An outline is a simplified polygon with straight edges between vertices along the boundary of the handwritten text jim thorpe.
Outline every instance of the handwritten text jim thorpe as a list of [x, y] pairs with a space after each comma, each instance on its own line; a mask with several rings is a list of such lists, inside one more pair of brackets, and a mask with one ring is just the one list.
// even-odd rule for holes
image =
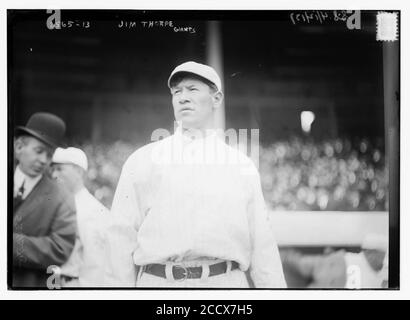
[[127, 21], [121, 20], [119, 24], [118, 23], [118, 28], [126, 29], [130, 29], [137, 28], [137, 26], [141, 26], [145, 29], [158, 28], [169, 28], [171, 29], [175, 32], [181, 32], [196, 33], [196, 31], [194, 27], [188, 26], [177, 26], [174, 21], [138, 21], [140, 22], [134, 21]]

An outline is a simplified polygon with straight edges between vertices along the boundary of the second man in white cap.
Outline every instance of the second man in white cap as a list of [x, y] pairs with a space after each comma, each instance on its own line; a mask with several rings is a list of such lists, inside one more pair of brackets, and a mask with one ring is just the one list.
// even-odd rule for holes
[[55, 153], [52, 160], [52, 177], [62, 184], [73, 194], [77, 211], [77, 221], [78, 231], [77, 238], [74, 249], [69, 259], [61, 268], [60, 273], [63, 286], [70, 287], [98, 287], [103, 285], [104, 261], [104, 228], [106, 220], [108, 217], [108, 209], [101, 204], [85, 187], [84, 181], [88, 167], [88, 162], [85, 154], [81, 149], [70, 147], [66, 149], [58, 148]]

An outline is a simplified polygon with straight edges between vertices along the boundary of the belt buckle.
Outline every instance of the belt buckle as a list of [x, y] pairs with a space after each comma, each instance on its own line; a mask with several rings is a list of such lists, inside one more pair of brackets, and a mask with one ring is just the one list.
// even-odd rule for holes
[[182, 269], [183, 271], [183, 273], [184, 277], [180, 279], [175, 279], [175, 277], [172, 271], [172, 274], [175, 281], [185, 281], [187, 278], [188, 280], [189, 272], [188, 268], [183, 265], [177, 264], [179, 265], [175, 265], [171, 268], [174, 269], [172, 268], [178, 269]]

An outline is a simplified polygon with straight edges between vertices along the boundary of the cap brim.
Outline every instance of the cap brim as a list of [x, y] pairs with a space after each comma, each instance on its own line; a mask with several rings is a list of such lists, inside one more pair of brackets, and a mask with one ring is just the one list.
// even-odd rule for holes
[[54, 148], [56, 148], [59, 146], [56, 142], [51, 140], [52, 139], [47, 139], [47, 138], [41, 135], [37, 132], [28, 128], [21, 126], [20, 126], [15, 129], [15, 131], [16, 135], [27, 134], [34, 137], [48, 145]]
[[[203, 82], [210, 83], [218, 87], [213, 81], [205, 77], [204, 76], [194, 72], [192, 71], [180, 70], [176, 72], [172, 74], [171, 74], [168, 80], [168, 86], [171, 90], [171, 83], [173, 78], [181, 74], [191, 75], [203, 81]], [[219, 87], [218, 90], [220, 90]]]

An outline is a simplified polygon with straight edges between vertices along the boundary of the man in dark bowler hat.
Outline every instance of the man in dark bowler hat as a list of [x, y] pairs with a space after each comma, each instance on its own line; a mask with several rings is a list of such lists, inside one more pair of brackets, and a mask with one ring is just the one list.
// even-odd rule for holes
[[47, 280], [51, 275], [52, 266], [58, 266], [66, 262], [74, 246], [76, 234], [75, 202], [62, 187], [49, 177], [47, 173], [54, 151], [62, 142], [65, 132], [65, 124], [63, 120], [53, 114], [41, 112], [33, 114], [25, 126], [17, 127], [15, 131], [14, 150], [14, 159], [16, 164], [14, 172], [13, 209], [13, 257], [12, 288], [27, 287], [47, 287]]

